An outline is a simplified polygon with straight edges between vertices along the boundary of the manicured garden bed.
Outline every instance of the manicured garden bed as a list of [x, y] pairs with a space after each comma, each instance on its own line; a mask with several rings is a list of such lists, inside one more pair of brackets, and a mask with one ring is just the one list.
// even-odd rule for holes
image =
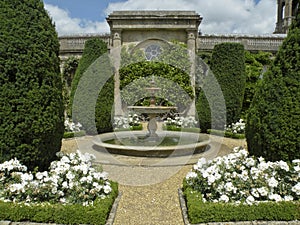
[[260, 158], [250, 157], [245, 149], [237, 148], [231, 154], [208, 161], [204, 158], [199, 159], [198, 163], [194, 165], [193, 171], [189, 172], [184, 180], [182, 191], [187, 209], [188, 218], [191, 224], [214, 222], [247, 221], [289, 221], [300, 220], [300, 160], [294, 160], [289, 164], [283, 161], [273, 162], [265, 161], [261, 156]]
[[243, 139], [245, 138], [245, 134], [238, 133], [228, 132], [230, 131], [215, 130], [213, 129], [209, 129], [206, 131], [210, 134], [218, 136], [222, 136], [230, 138], [239, 139]]
[[7, 221], [11, 221], [18, 222], [27, 221], [41, 223], [69, 224], [105, 224], [110, 214], [111, 209], [118, 194], [118, 187], [117, 183], [112, 183], [112, 192], [105, 198], [96, 200], [93, 205], [84, 206], [81, 204], [64, 204], [58, 203], [54, 204], [46, 203], [32, 204], [22, 203], [4, 202], [0, 201], [0, 220]]
[[78, 151], [75, 153], [66, 154], [59, 151], [58, 156], [59, 160], [52, 162], [48, 170], [43, 172], [35, 171], [27, 171], [27, 167], [23, 165], [15, 158], [0, 164], [0, 220], [21, 222], [24, 221], [63, 224], [105, 224], [109, 216], [114, 203], [118, 195], [118, 184], [108, 179], [107, 173], [103, 171], [101, 167], [92, 165], [95, 156], [87, 153], [82, 154]]

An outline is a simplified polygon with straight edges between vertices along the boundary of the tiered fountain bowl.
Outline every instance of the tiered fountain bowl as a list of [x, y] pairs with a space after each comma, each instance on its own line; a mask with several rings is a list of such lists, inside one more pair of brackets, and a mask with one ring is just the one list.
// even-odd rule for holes
[[139, 113], [143, 113], [149, 115], [149, 121], [147, 127], [147, 131], [122, 131], [99, 134], [94, 141], [95, 145], [105, 148], [109, 152], [115, 154], [149, 157], [163, 157], [176, 156], [189, 155], [205, 151], [208, 147], [210, 142], [208, 135], [199, 133], [171, 131], [157, 131], [157, 124], [156, 117], [161, 114], [169, 112], [177, 109], [177, 107], [167, 106], [157, 106], [155, 100], [155, 92], [160, 89], [154, 86], [155, 83], [153, 79], [149, 88], [145, 89], [151, 93], [150, 106], [129, 106], [128, 109]]

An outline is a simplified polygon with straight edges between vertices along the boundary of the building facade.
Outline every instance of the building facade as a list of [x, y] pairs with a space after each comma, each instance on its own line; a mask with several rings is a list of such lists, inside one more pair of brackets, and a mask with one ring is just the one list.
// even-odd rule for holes
[[274, 33], [287, 33], [288, 31], [288, 27], [291, 25], [292, 21], [295, 17], [297, 9], [299, 6], [299, 2], [296, 0], [277, 0], [277, 18], [276, 27]]

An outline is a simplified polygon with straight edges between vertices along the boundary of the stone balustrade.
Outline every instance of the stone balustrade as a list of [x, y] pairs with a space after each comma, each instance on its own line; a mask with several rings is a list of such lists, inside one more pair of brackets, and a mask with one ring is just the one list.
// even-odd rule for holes
[[253, 51], [265, 51], [272, 52], [274, 53], [278, 51], [279, 47], [282, 43], [283, 39], [287, 36], [285, 35], [275, 35], [263, 36], [259, 36], [227, 35], [229, 36], [223, 35], [207, 35], [203, 36], [199, 36], [197, 41], [198, 49], [198, 50], [203, 51], [211, 51], [214, 47], [217, 44], [225, 42], [230, 42], [239, 43], [243, 44], [246, 50]]
[[[220, 43], [227, 42], [231, 42], [240, 43], [244, 45], [246, 50], [253, 51], [268, 51], [273, 53], [277, 52], [279, 47], [286, 36], [285, 34], [281, 35], [275, 35], [262, 36], [238, 35], [200, 35], [197, 39], [197, 46], [198, 50], [203, 51], [212, 51], [215, 45]], [[110, 47], [111, 45], [111, 38], [110, 34], [89, 34], [91, 35], [63, 36], [59, 37], [60, 47], [60, 56], [63, 62], [65, 60], [71, 56], [81, 56], [83, 51], [85, 41], [92, 37], [98, 37], [104, 40]]]

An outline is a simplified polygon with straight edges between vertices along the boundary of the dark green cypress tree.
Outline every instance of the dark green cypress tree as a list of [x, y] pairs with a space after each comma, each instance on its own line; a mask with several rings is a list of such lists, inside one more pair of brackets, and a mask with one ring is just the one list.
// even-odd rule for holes
[[[111, 118], [114, 100], [114, 83], [113, 74], [111, 70], [109, 56], [104, 54], [108, 52], [107, 44], [102, 40], [98, 38], [91, 38], [85, 42], [84, 52], [79, 62], [78, 68], [76, 71], [75, 76], [72, 82], [71, 101], [72, 117], [75, 122], [79, 122], [83, 125], [83, 129], [89, 134], [93, 134], [111, 131], [112, 127]], [[96, 97], [98, 99], [93, 106], [94, 102], [90, 100]], [[76, 94], [82, 95], [76, 97], [76, 101], [74, 104], [74, 99]], [[94, 90], [94, 88], [98, 88], [96, 84], [100, 87], [100, 90]], [[97, 92], [97, 96], [87, 96], [90, 95], [95, 95]], [[106, 78], [112, 75], [111, 79]], [[80, 82], [79, 91], [77, 90]], [[89, 89], [93, 89], [93, 91], [89, 91]]]
[[91, 38], [86, 41], [84, 47], [83, 53], [81, 58], [80, 58], [78, 66], [73, 80], [72, 81], [70, 99], [70, 104], [72, 105], [75, 93], [79, 82], [84, 73], [95, 60], [108, 51], [107, 46], [107, 45], [104, 41], [99, 38]]
[[60, 151], [62, 138], [64, 130], [63, 115], [62, 92], [62, 87], [59, 66], [59, 44], [57, 34], [50, 18], [44, 8], [42, 1], [38, 0], [2, 0], [0, 3], [0, 26], [1, 30], [0, 35], [0, 159], [3, 161], [16, 157], [30, 169], [37, 167], [41, 170], [47, 169], [51, 161], [56, 158], [56, 152]]
[[298, 10], [296, 20], [292, 23], [287, 36], [283, 42], [269, 71], [265, 74], [262, 82], [256, 92], [248, 113], [246, 128], [246, 135], [249, 153], [258, 156], [262, 156], [271, 161], [281, 160], [290, 161], [300, 158], [300, 15]]
[[[230, 124], [236, 122], [240, 119], [243, 100], [245, 88], [246, 81], [245, 64], [245, 57], [244, 48], [242, 44], [236, 43], [222, 43], [215, 45], [213, 51], [211, 61], [211, 70], [216, 79], [220, 86], [225, 100], [226, 108], [226, 118], [227, 124]], [[210, 107], [206, 98], [209, 97], [211, 102], [210, 104], [219, 104], [212, 99], [220, 97], [218, 96], [213, 96], [213, 93], [208, 96], [202, 91], [200, 91], [196, 105], [200, 123], [201, 129], [203, 132], [211, 128], [211, 120], [217, 120], [217, 118], [211, 118], [211, 111]], [[225, 124], [219, 123], [216, 121], [214, 121], [215, 125], [214, 129], [223, 129]], [[205, 81], [206, 85], [210, 85], [210, 82]], [[216, 106], [214, 110], [219, 109]], [[221, 116], [224, 113], [220, 113], [220, 118]], [[212, 87], [213, 89], [217, 87]]]

